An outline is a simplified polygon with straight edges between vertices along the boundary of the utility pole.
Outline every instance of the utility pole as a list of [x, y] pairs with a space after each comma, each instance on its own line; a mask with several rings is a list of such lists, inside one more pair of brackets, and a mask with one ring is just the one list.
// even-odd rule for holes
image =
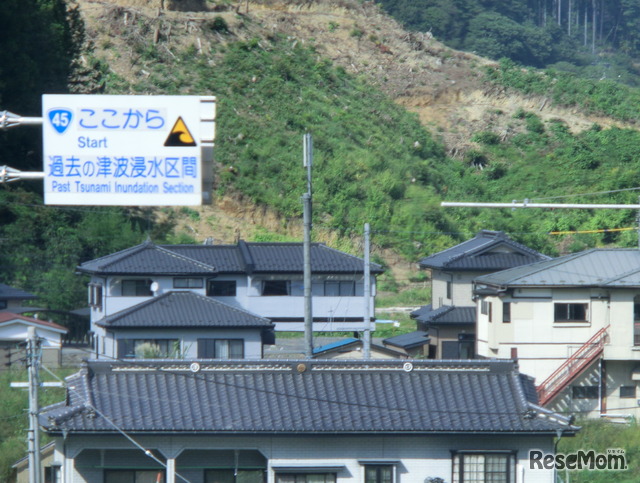
[[29, 386], [29, 435], [28, 439], [29, 447], [30, 475], [30, 483], [41, 483], [41, 479], [40, 442], [40, 438], [38, 417], [39, 413], [38, 390], [39, 383], [38, 374], [40, 359], [40, 342], [36, 335], [35, 327], [28, 327], [27, 358]]
[[312, 291], [311, 262], [310, 250], [311, 240], [312, 216], [312, 194], [311, 171], [313, 160], [313, 146], [311, 134], [305, 134], [303, 138], [303, 164], [307, 169], [307, 192], [302, 196], [303, 206], [304, 239], [303, 246], [304, 272], [304, 318], [305, 340], [305, 354], [307, 358], [311, 358], [313, 354], [313, 329], [312, 306]]
[[24, 388], [28, 389], [29, 395], [29, 412], [28, 447], [29, 479], [29, 483], [42, 483], [42, 474], [40, 447], [40, 434], [38, 418], [39, 414], [38, 390], [41, 385], [48, 387], [62, 387], [62, 383], [54, 382], [39, 383], [39, 372], [41, 353], [41, 342], [37, 335], [34, 327], [28, 327], [28, 337], [26, 341], [26, 362], [28, 370], [28, 382], [12, 382], [9, 387], [16, 388]]
[[371, 359], [371, 329], [370, 318], [371, 320], [370, 309], [371, 288], [370, 281], [370, 227], [369, 223], [365, 223], [364, 228], [364, 310], [363, 315], [364, 319], [363, 356], [364, 359]]

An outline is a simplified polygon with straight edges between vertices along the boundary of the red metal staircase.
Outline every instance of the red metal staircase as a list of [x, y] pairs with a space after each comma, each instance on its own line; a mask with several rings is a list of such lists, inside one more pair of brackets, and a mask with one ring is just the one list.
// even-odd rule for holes
[[555, 371], [543, 382], [537, 387], [537, 391], [540, 405], [544, 406], [549, 402], [561, 391], [587, 368], [594, 361], [602, 354], [607, 335], [608, 325], [600, 330], [584, 344], [573, 354]]

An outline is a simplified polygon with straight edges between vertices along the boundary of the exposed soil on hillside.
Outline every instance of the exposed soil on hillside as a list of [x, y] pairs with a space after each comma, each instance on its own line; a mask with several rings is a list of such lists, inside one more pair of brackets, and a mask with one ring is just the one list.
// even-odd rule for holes
[[[508, 136], [512, 114], [519, 109], [534, 111], [543, 119], [562, 118], [573, 131], [585, 130], [595, 122], [605, 126], [613, 124], [610, 120], [584, 116], [576, 111], [555, 108], [544, 98], [527, 98], [508, 92], [492, 89], [483, 82], [483, 69], [496, 64], [473, 54], [456, 51], [445, 46], [427, 32], [419, 33], [405, 31], [373, 2], [354, 0], [277, 0], [221, 2], [202, 0], [78, 0], [97, 56], [106, 60], [113, 71], [130, 81], [146, 74], [144, 65], [130, 44], [131, 38], [152, 44], [159, 42], [168, 52], [192, 44], [199, 55], [205, 55], [212, 43], [268, 37], [276, 33], [284, 35], [293, 42], [300, 42], [315, 46], [319, 55], [328, 58], [352, 74], [365, 77], [406, 108], [417, 113], [424, 124], [444, 142], [451, 156], [461, 156], [470, 146], [469, 139], [474, 132], [488, 129]], [[184, 216], [183, 229], [199, 240], [209, 237], [221, 242], [230, 242], [239, 237], [250, 237], [263, 229], [301, 238], [301, 223], [296, 220], [284, 221], [267, 209], [254, 207], [241, 200], [229, 197], [220, 199], [214, 206], [202, 208], [197, 216]], [[229, 27], [229, 36], [223, 36], [206, 27], [216, 17], [222, 17]]]

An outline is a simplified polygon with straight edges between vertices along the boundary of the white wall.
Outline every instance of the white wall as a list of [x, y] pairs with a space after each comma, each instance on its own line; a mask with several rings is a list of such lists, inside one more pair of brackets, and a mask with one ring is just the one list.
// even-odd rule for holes
[[[237, 285], [237, 293], [235, 297], [214, 297], [219, 301], [248, 311], [263, 317], [274, 319], [276, 330], [295, 331], [304, 331], [304, 322], [278, 322], [277, 318], [304, 318], [304, 292], [302, 276], [279, 276], [275, 277], [255, 276], [224, 276], [216, 277], [216, 280], [235, 280]], [[364, 284], [362, 276], [351, 277], [340, 275], [318, 275], [312, 277], [312, 302], [314, 318], [323, 318], [329, 321], [314, 323], [314, 331], [362, 330], [365, 328], [362, 319], [364, 311]], [[101, 331], [94, 323], [103, 318], [148, 300], [150, 297], [122, 297], [120, 280], [145, 277], [112, 277], [106, 280], [100, 277], [93, 277], [90, 283], [100, 283], [105, 285], [102, 309], [93, 308], [91, 312], [92, 330], [97, 333]], [[267, 279], [272, 280], [291, 280], [291, 296], [260, 296], [262, 282]], [[355, 296], [324, 296], [324, 281], [355, 281]], [[171, 291], [180, 290], [173, 288], [173, 277], [163, 277], [155, 276], [151, 277], [159, 286], [156, 296]], [[369, 313], [374, 316], [375, 277], [371, 276], [372, 296], [369, 300]], [[206, 279], [202, 289], [188, 289], [196, 293], [206, 296]], [[340, 322], [342, 318], [361, 319], [358, 321]]]
[[[439, 477], [450, 483], [452, 479], [452, 450], [494, 450], [517, 451], [517, 483], [553, 483], [553, 474], [551, 470], [529, 469], [528, 455], [529, 449], [538, 449], [548, 453], [553, 452], [553, 439], [549, 436], [480, 436], [476, 435], [444, 436], [382, 436], [374, 435], [352, 436], [339, 436], [314, 434], [307, 436], [238, 436], [218, 437], [178, 436], [136, 437], [137, 441], [147, 449], [158, 449], [166, 458], [176, 458], [181, 452], [191, 449], [251, 449], [260, 451], [268, 460], [268, 483], [275, 482], [273, 467], [284, 466], [318, 466], [323, 465], [342, 466], [337, 475], [337, 482], [364, 482], [362, 460], [397, 460], [397, 483], [423, 483], [427, 477]], [[57, 461], [64, 461], [65, 476], [62, 483], [101, 483], [102, 469], [83, 468], [80, 459], [75, 469], [74, 459], [83, 449], [102, 448], [131, 448], [131, 444], [122, 437], [114, 436], [103, 437], [91, 436], [81, 438], [70, 435], [63, 446], [61, 437], [56, 440]], [[193, 483], [201, 483], [202, 472], [191, 472], [188, 479]], [[68, 455], [64, 459], [63, 447]], [[127, 466], [127, 461], [122, 461], [122, 466]]]

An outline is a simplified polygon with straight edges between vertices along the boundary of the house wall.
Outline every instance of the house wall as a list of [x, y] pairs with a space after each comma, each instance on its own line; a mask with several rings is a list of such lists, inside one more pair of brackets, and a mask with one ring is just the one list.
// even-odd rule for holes
[[[432, 305], [434, 309], [439, 308], [446, 305], [451, 306], [471, 306], [475, 304], [472, 291], [473, 287], [472, 283], [473, 279], [484, 273], [472, 272], [448, 272], [432, 269], [431, 273], [432, 279]], [[452, 283], [451, 298], [447, 298], [447, 281]]]
[[[613, 417], [632, 417], [636, 419], [640, 417], [640, 394], [639, 381], [633, 379], [633, 372], [637, 364], [631, 361], [604, 361], [597, 360], [556, 397], [548, 407], [554, 411], [566, 414], [577, 414], [583, 417], [599, 417], [609, 415]], [[598, 396], [603, 395], [601, 403], [599, 398], [578, 398], [574, 393], [573, 387], [599, 386]], [[621, 387], [633, 388], [634, 395], [626, 394], [621, 394]]]
[[244, 351], [245, 359], [262, 359], [262, 348], [261, 331], [257, 329], [248, 330], [236, 329], [169, 329], [135, 329], [121, 330], [116, 333], [99, 328], [97, 341], [99, 354], [108, 358], [117, 358], [117, 339], [178, 339], [180, 343], [180, 351], [184, 359], [197, 359], [197, 340], [206, 338], [215, 339], [244, 339]]
[[[267, 483], [275, 483], [275, 468], [280, 467], [340, 466], [337, 476], [337, 482], [364, 482], [364, 461], [383, 460], [397, 461], [396, 471], [397, 483], [421, 483], [437, 476], [448, 482], [452, 482], [452, 450], [500, 450], [517, 452], [516, 483], [553, 483], [553, 470], [529, 469], [528, 455], [529, 449], [539, 449], [546, 453], [553, 453], [553, 437], [524, 435], [520, 436], [480, 436], [476, 435], [452, 436], [400, 436], [366, 435], [360, 436], [315, 434], [308, 436], [187, 436], [161, 436], [149, 437], [139, 436], [135, 439], [146, 449], [155, 450], [164, 457], [173, 458], [190, 449], [201, 450], [258, 450], [267, 460]], [[62, 438], [56, 438], [56, 451], [60, 461], [64, 461], [64, 477], [61, 483], [101, 483], [103, 479], [103, 465], [110, 460], [107, 453], [110, 449], [129, 449], [129, 459], [118, 458], [118, 464], [125, 468], [141, 464], [141, 452], [120, 436], [89, 436], [85, 437], [69, 436], [63, 445]], [[177, 471], [192, 483], [203, 482], [204, 468], [214, 466], [217, 462], [209, 459], [201, 462], [202, 468], [181, 469], [178, 465]], [[104, 450], [101, 462], [92, 449]]]
[[[221, 275], [215, 280], [235, 280], [237, 289], [235, 297], [214, 297], [219, 301], [251, 312], [263, 317], [273, 319], [276, 330], [295, 331], [304, 331], [304, 287], [302, 275], [267, 276]], [[364, 310], [364, 284], [362, 276], [330, 275], [317, 275], [312, 277], [312, 302], [314, 319], [323, 319], [314, 323], [314, 331], [363, 330], [364, 326], [362, 319]], [[107, 279], [92, 276], [91, 283], [99, 283], [107, 286], [103, 293], [103, 303], [101, 308], [93, 307], [91, 311], [92, 328], [95, 332], [95, 322], [105, 317], [145, 301], [151, 297], [125, 297], [121, 295], [121, 281], [123, 277], [111, 277]], [[263, 280], [291, 280], [291, 296], [261, 296], [261, 289]], [[355, 296], [324, 296], [324, 284], [328, 281], [355, 281]], [[156, 296], [170, 291], [181, 290], [173, 288], [173, 277], [152, 276], [154, 277], [124, 277], [128, 280], [136, 278], [152, 278], [159, 286]], [[369, 301], [369, 314], [374, 315], [375, 277], [371, 276], [372, 295]], [[206, 282], [204, 278], [203, 289], [184, 289], [206, 296]], [[298, 323], [278, 319], [301, 319]], [[346, 318], [355, 320], [341, 321]], [[376, 327], [373, 323], [372, 330]]]
[[[537, 383], [542, 382], [579, 348], [597, 332], [608, 324], [611, 319], [608, 298], [603, 298], [604, 294], [596, 290], [582, 291], [559, 289], [542, 289], [534, 291], [516, 290], [513, 294], [502, 297], [485, 297], [478, 301], [478, 354], [487, 357], [510, 358], [512, 354], [512, 349], [516, 349], [521, 372], [534, 376]], [[584, 303], [588, 305], [587, 322], [554, 322], [554, 303]], [[507, 301], [511, 306], [511, 322], [503, 322], [503, 305]], [[482, 301], [491, 304], [491, 322], [488, 314], [482, 314]]]
[[450, 326], [440, 325], [436, 327], [430, 325], [429, 329], [430, 345], [435, 346], [436, 351], [435, 356], [436, 359], [442, 359], [443, 355], [442, 342], [459, 341], [459, 334], [473, 334], [475, 331], [475, 325], [452, 325]]
[[[636, 386], [637, 382], [631, 378], [634, 368], [640, 367], [640, 346], [634, 346], [634, 299], [640, 292], [629, 289], [602, 290], [593, 288], [575, 289], [518, 289], [502, 297], [486, 297], [478, 301], [478, 331], [477, 352], [484, 357], [512, 358], [512, 350], [516, 350], [520, 371], [534, 377], [537, 385], [541, 384], [584, 344], [600, 330], [609, 325], [608, 338], [605, 344], [603, 355], [606, 382], [602, 409], [604, 413], [630, 414], [640, 417], [639, 405], [640, 389], [636, 393], [636, 398], [620, 397], [620, 386]], [[550, 408], [558, 411], [596, 417], [600, 415], [601, 407], [599, 399], [574, 399], [572, 386], [591, 385], [600, 378], [598, 365], [594, 364], [552, 401]], [[588, 305], [587, 322], [554, 322], [554, 303], [583, 303]], [[504, 302], [511, 302], [511, 323], [502, 323], [502, 308]], [[487, 314], [480, 314], [481, 301], [491, 302], [492, 322]]]

